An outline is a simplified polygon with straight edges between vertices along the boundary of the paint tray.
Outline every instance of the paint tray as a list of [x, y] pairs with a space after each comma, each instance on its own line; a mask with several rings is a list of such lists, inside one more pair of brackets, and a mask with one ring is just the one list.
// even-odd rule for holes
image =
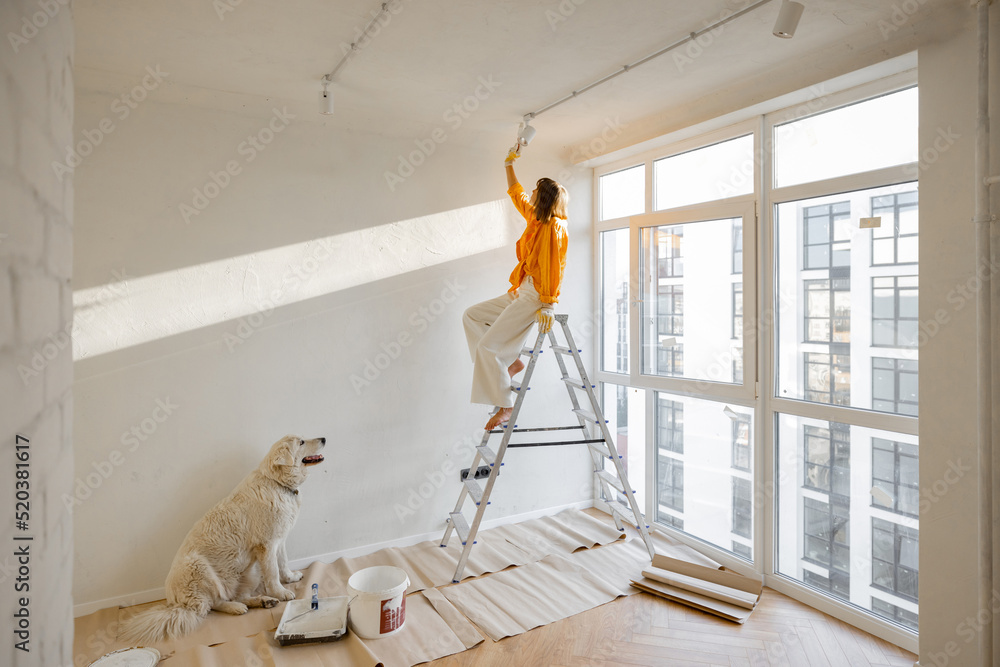
[[319, 598], [319, 609], [311, 610], [311, 599], [294, 599], [286, 604], [281, 620], [275, 633], [275, 640], [282, 646], [321, 642], [332, 642], [340, 639], [347, 633], [348, 604], [349, 599], [346, 595], [337, 597]]

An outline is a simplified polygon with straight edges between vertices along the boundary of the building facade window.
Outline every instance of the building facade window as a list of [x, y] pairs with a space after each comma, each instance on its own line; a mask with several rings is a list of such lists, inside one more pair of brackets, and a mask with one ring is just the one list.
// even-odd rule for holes
[[657, 422], [658, 446], [663, 449], [680, 454], [684, 453], [684, 407], [682, 402], [665, 399], [661, 397], [658, 401]]
[[916, 632], [918, 631], [918, 614], [909, 611], [873, 596], [871, 599], [872, 609], [877, 614], [894, 621]]
[[918, 331], [918, 276], [881, 276], [872, 278], [872, 346], [884, 347], [916, 348]]
[[903, 264], [916, 264], [918, 260], [918, 194], [916, 190], [908, 192], [875, 196], [871, 198], [871, 216], [882, 218], [880, 226], [872, 229], [871, 262], [872, 266]]
[[683, 344], [675, 342], [671, 345], [661, 345], [657, 352], [658, 372], [660, 375], [673, 376], [682, 376], [684, 372], [684, 365]]
[[887, 440], [873, 437], [871, 441], [872, 445], [872, 486], [884, 493], [872, 492], [872, 505], [908, 516], [918, 517], [919, 509], [919, 462], [917, 445]]
[[741, 340], [743, 333], [743, 286], [741, 282], [737, 282], [732, 284], [732, 297], [731, 301], [732, 313], [732, 338]]
[[734, 348], [733, 353], [732, 363], [733, 379], [734, 383], [740, 385], [744, 384], [744, 375], [743, 352], [743, 348]]
[[659, 504], [682, 513], [684, 509], [684, 464], [681, 460], [669, 456], [659, 455], [658, 460], [658, 476]]
[[803, 559], [807, 561], [827, 568], [829, 572], [827, 576], [818, 575], [810, 570], [804, 570], [805, 582], [819, 587], [844, 599], [850, 599], [850, 585], [849, 504], [835, 500], [828, 503], [807, 497], [803, 499], [804, 505], [804, 536]]
[[682, 251], [683, 229], [681, 225], [670, 226], [669, 231], [662, 232], [657, 234], [658, 252], [657, 275], [661, 278], [683, 277], [683, 262]]
[[846, 498], [850, 497], [850, 430], [845, 424], [833, 423], [829, 428], [821, 428], [810, 425], [804, 426], [804, 487]]
[[[814, 343], [850, 343], [850, 314], [851, 310], [850, 279], [841, 277], [830, 280], [803, 280], [805, 295], [805, 309], [804, 334], [805, 342]], [[848, 351], [845, 347], [844, 352]]]
[[918, 412], [918, 360], [872, 357], [872, 410], [916, 416]]
[[740, 470], [747, 471], [751, 471], [751, 456], [750, 437], [751, 415], [739, 414], [736, 418], [732, 420], [732, 458], [731, 467]]
[[829, 352], [804, 352], [804, 363], [805, 385], [804, 398], [808, 401], [838, 405], [850, 405], [850, 358], [849, 354]]
[[664, 513], [660, 513], [658, 516], [657, 521], [662, 524], [668, 525], [681, 531], [684, 531], [684, 521], [683, 519], [673, 515]]
[[731, 551], [737, 555], [742, 557], [748, 560], [752, 560], [752, 547], [737, 541], [732, 541]]
[[660, 336], [679, 336], [684, 334], [683, 321], [683, 286], [678, 284], [659, 285], [658, 292], [658, 326], [657, 331]]
[[734, 477], [732, 481], [732, 533], [747, 538], [752, 536], [752, 485], [749, 479]]
[[901, 597], [915, 602], [918, 598], [918, 531], [899, 524], [872, 517], [872, 586], [893, 593]]
[[850, 201], [806, 207], [803, 212], [804, 236], [804, 253], [803, 268], [808, 269], [828, 269], [836, 267], [848, 267], [850, 263]]

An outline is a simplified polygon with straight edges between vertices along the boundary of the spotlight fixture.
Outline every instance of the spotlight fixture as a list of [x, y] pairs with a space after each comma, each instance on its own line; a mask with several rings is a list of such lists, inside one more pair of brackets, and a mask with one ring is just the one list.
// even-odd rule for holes
[[323, 115], [334, 115], [334, 105], [333, 94], [329, 90], [329, 86], [331, 82], [328, 76], [324, 76], [322, 80], [323, 89], [319, 94], [319, 112]]
[[518, 133], [518, 142], [522, 147], [527, 145], [532, 141], [536, 134], [536, 129], [530, 125], [531, 115], [525, 117], [525, 119], [522, 123]]
[[774, 25], [773, 32], [774, 36], [787, 39], [793, 37], [804, 9], [804, 7], [801, 3], [790, 0], [782, 0], [782, 4], [776, 21]]

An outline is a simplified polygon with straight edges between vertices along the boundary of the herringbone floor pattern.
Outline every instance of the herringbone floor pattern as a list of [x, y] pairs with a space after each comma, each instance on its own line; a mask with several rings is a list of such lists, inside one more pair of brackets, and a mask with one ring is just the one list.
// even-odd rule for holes
[[743, 626], [646, 594], [637, 594], [499, 642], [487, 641], [471, 650], [426, 664], [436, 667], [695, 667], [718, 666], [745, 667], [913, 667], [916, 656], [770, 589], [765, 589], [761, 603]]

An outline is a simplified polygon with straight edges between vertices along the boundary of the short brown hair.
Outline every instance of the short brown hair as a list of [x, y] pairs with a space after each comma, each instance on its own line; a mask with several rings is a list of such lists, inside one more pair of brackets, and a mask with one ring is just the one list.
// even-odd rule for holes
[[548, 222], [553, 218], [568, 219], [567, 211], [569, 198], [568, 193], [564, 187], [552, 179], [543, 177], [536, 182], [538, 192], [535, 207], [535, 213], [538, 220], [543, 223]]

